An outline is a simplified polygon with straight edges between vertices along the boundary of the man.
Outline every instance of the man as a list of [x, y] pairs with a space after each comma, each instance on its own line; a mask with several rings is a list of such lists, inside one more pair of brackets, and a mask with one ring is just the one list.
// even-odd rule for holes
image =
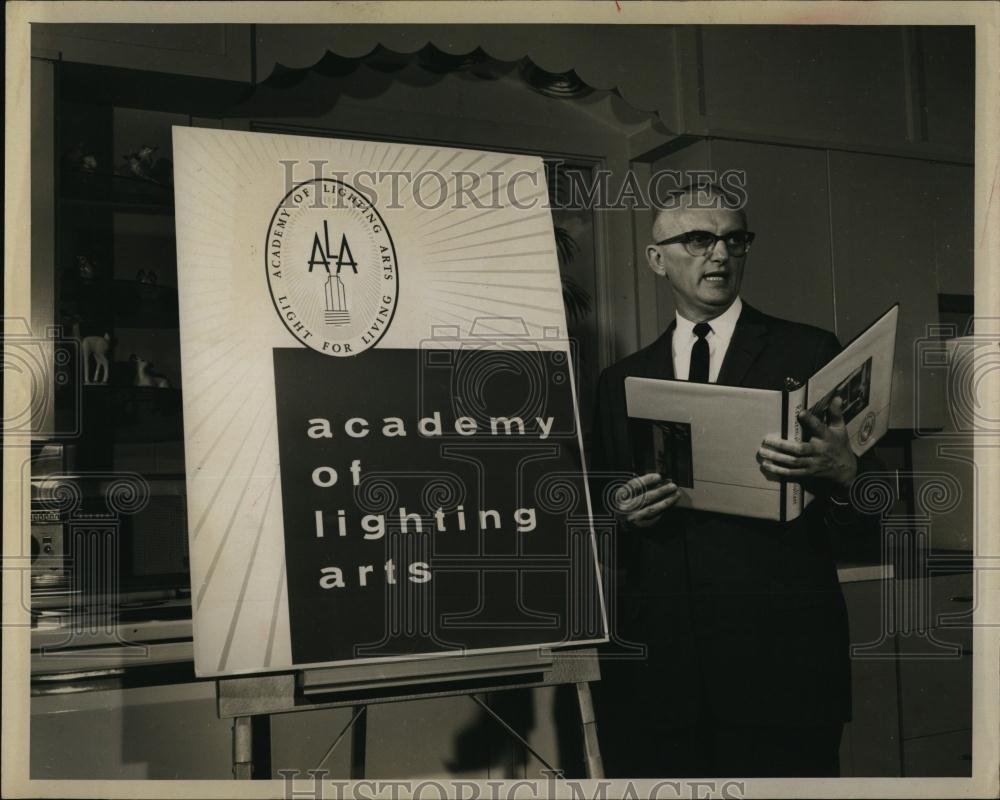
[[[612, 657], [602, 662], [602, 681], [597, 688], [598, 726], [607, 775], [614, 777], [831, 776], [839, 774], [838, 752], [843, 722], [851, 716], [848, 622], [831, 547], [831, 537], [857, 523], [845, 499], [859, 466], [848, 442], [839, 399], [826, 425], [806, 411], [799, 420], [812, 437], [803, 445], [768, 435], [756, 454], [762, 470], [775, 479], [804, 481], [818, 497], [795, 522], [782, 523], [675, 508], [680, 493], [669, 475], [637, 475], [612, 500], [620, 521], [616, 537], [616, 592], [611, 606], [617, 639], [645, 645], [645, 658]], [[741, 301], [739, 294], [752, 235], [743, 212], [729, 207], [722, 189], [685, 189], [672, 199], [677, 206], [659, 211], [646, 254], [651, 269], [671, 286], [677, 318], [657, 341], [605, 370], [599, 381], [592, 465], [595, 474], [634, 470], [623, 383], [627, 376], [693, 380], [766, 389], [783, 389], [788, 378], [803, 382], [840, 350], [836, 337], [820, 329], [767, 316]]]

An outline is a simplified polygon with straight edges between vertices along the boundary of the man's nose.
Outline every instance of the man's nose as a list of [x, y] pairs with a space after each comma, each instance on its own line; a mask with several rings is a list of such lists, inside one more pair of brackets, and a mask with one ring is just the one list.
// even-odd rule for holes
[[729, 255], [728, 249], [723, 239], [718, 239], [710, 252], [710, 260], [716, 263], [724, 263], [728, 261], [730, 256]]

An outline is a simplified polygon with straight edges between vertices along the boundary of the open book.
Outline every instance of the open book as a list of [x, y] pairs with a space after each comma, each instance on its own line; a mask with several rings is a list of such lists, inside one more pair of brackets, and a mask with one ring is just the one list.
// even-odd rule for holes
[[796, 519], [813, 498], [800, 484], [767, 476], [755, 457], [765, 435], [777, 433], [783, 438], [802, 441], [804, 434], [796, 415], [806, 407], [825, 422], [834, 397], [843, 399], [843, 413], [853, 451], [861, 456], [888, 430], [898, 303], [858, 336], [845, 349], [810, 378], [805, 385], [769, 390], [631, 377], [624, 382], [636, 473], [655, 472], [672, 479], [682, 490], [678, 506], [783, 521]]

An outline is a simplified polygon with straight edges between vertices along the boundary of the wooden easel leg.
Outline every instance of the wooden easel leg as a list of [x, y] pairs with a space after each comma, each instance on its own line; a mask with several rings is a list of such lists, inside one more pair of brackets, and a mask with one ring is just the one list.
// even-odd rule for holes
[[354, 722], [351, 729], [351, 755], [350, 776], [352, 780], [360, 780], [365, 777], [367, 722], [366, 705], [353, 706]]
[[581, 713], [581, 718], [584, 746], [587, 777], [591, 779], [600, 779], [604, 777], [603, 765], [597, 736], [596, 723], [591, 693], [590, 684], [586, 682], [579, 682], [575, 684]]
[[233, 777], [238, 780], [248, 780], [252, 778], [253, 766], [253, 751], [252, 718], [247, 716], [233, 718]]
[[270, 717], [265, 715], [235, 717], [233, 721], [233, 775], [236, 780], [271, 779], [270, 747], [271, 743], [270, 730]]

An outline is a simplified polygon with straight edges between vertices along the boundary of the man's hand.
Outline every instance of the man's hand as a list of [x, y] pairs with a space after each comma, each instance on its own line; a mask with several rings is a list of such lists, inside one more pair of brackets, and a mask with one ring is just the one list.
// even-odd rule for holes
[[787, 480], [796, 480], [818, 478], [826, 479], [847, 488], [856, 476], [858, 470], [857, 459], [850, 447], [846, 426], [843, 417], [843, 400], [838, 397], [833, 400], [830, 406], [830, 423], [826, 424], [806, 409], [799, 413], [799, 422], [812, 434], [809, 442], [796, 442], [773, 436], [766, 437], [758, 451], [757, 457], [765, 474]]
[[626, 523], [643, 528], [652, 526], [657, 522], [665, 511], [676, 503], [680, 497], [679, 489], [673, 481], [663, 478], [657, 473], [648, 473], [640, 477], [633, 478], [616, 492], [614, 497], [615, 511]]

